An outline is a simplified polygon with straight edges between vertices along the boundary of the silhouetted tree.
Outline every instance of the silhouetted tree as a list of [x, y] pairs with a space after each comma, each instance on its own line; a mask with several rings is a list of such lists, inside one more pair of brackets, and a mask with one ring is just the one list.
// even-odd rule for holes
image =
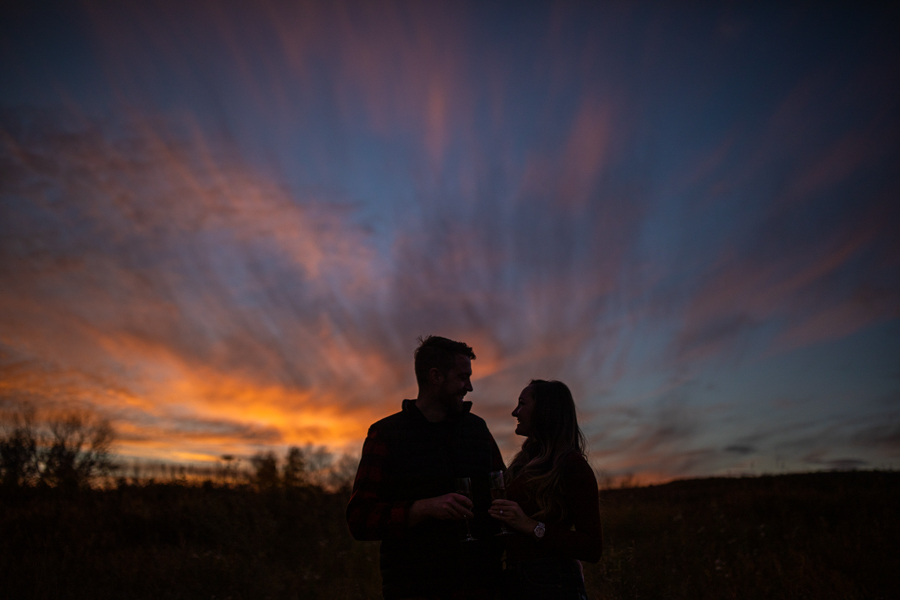
[[251, 458], [251, 464], [254, 470], [253, 477], [253, 483], [261, 490], [271, 490], [279, 487], [281, 480], [279, 476], [277, 459], [273, 451], [261, 452]]
[[51, 486], [70, 489], [90, 485], [95, 477], [109, 472], [113, 464], [111, 457], [111, 448], [114, 437], [114, 431], [108, 420], [100, 418], [94, 414], [84, 410], [72, 410], [61, 413], [50, 419], [47, 425], [49, 433], [48, 445], [44, 450], [44, 467], [41, 473], [41, 480]]
[[33, 485], [39, 482], [52, 487], [75, 488], [90, 485], [98, 476], [110, 473], [114, 466], [111, 455], [111, 448], [114, 437], [114, 431], [109, 421], [85, 410], [71, 410], [38, 419], [34, 409], [24, 406], [5, 411], [2, 415], [2, 436], [0, 440], [0, 483], [7, 488]]
[[216, 469], [218, 477], [221, 483], [228, 485], [237, 483], [240, 467], [240, 458], [230, 454], [225, 454], [220, 457], [222, 464]]
[[359, 462], [357, 457], [347, 454], [342, 454], [338, 459], [331, 464], [326, 482], [327, 487], [333, 490], [348, 490], [352, 487]]
[[33, 484], [37, 479], [40, 472], [38, 433], [35, 426], [33, 409], [24, 409], [20, 411], [4, 415], [5, 434], [0, 440], [0, 483], [6, 488], [19, 487]]
[[286, 487], [297, 487], [306, 484], [307, 480], [306, 473], [306, 461], [302, 451], [299, 447], [293, 446], [288, 449], [282, 471], [283, 473], [282, 478], [283, 482]]

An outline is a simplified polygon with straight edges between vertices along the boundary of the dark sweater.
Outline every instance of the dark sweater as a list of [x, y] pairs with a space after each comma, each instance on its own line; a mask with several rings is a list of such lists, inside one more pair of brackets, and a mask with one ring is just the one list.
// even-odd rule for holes
[[510, 483], [507, 489], [507, 498], [518, 503], [526, 514], [546, 524], [546, 532], [540, 541], [533, 535], [516, 534], [508, 537], [506, 546], [508, 563], [551, 557], [578, 559], [589, 562], [598, 562], [602, 552], [602, 536], [599, 512], [598, 485], [593, 471], [583, 456], [577, 452], [572, 452], [562, 461], [560, 477], [560, 489], [566, 512], [565, 518], [535, 517], [540, 510], [533, 496], [533, 487], [521, 476]]
[[[360, 540], [381, 540], [381, 569], [385, 599], [408, 597], [465, 588], [490, 586], [499, 574], [501, 550], [494, 538], [498, 525], [486, 512], [491, 500], [487, 472], [503, 469], [502, 457], [483, 420], [470, 413], [471, 403], [465, 402], [463, 411], [438, 423], [429, 422], [411, 400], [405, 400], [400, 411], [370, 426], [347, 512], [348, 525], [353, 536]], [[458, 521], [429, 520], [412, 527], [407, 526], [409, 509], [416, 500], [431, 498], [456, 491], [455, 479], [459, 477], [470, 477], [472, 482], [476, 518], [471, 522], [472, 532], [479, 542], [461, 543], [465, 524]]]

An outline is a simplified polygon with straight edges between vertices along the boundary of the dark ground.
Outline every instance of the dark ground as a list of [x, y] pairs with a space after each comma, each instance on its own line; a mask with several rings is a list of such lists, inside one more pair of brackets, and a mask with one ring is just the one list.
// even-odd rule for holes
[[[278, 489], [261, 492], [248, 487], [188, 486], [170, 483], [62, 493], [54, 489], [24, 489], [0, 493], [0, 598], [31, 599], [84, 598], [187, 599], [380, 598], [376, 543], [354, 542], [343, 523], [347, 491], [331, 493], [315, 487]], [[736, 598], [883, 599], [900, 597], [900, 472], [848, 472], [682, 481], [653, 487], [601, 491], [601, 510], [605, 539], [603, 560], [584, 566], [591, 599], [723, 599]]]
[[605, 491], [601, 495], [601, 511], [604, 527], [604, 556], [598, 565], [586, 565], [586, 579], [591, 598], [616, 599], [634, 598], [785, 599], [887, 599], [900, 597], [900, 472], [843, 472], [744, 478], [690, 480], [644, 488]]

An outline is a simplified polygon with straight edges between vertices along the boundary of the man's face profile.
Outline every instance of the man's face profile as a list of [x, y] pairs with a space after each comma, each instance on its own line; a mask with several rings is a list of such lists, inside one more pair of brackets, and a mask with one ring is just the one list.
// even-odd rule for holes
[[442, 380], [440, 387], [439, 397], [443, 405], [451, 412], [459, 412], [462, 408], [465, 394], [473, 390], [470, 378], [472, 374], [471, 360], [467, 357], [462, 355], [456, 355], [454, 366], [449, 369], [446, 374], [441, 374]]

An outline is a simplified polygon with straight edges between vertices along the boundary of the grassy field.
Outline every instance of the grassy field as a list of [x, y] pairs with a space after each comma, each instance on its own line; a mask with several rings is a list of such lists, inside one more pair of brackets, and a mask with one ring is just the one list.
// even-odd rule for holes
[[[0, 495], [0, 597], [20, 599], [92, 598], [185, 599], [380, 598], [377, 543], [357, 543], [350, 538], [343, 519], [347, 491], [329, 492], [316, 487], [281, 488], [262, 492], [248, 487], [188, 486], [171, 483], [76, 491], [66, 494], [54, 489], [21, 489]], [[584, 565], [590, 598], [614, 600], [630, 598], [748, 598], [873, 599], [898, 597], [900, 562], [900, 472], [851, 472], [682, 481], [660, 486], [602, 491], [601, 504], [605, 540], [604, 557], [597, 565]]]
[[604, 557], [598, 565], [587, 565], [586, 577], [591, 597], [612, 600], [629, 598], [758, 599], [884, 599], [900, 597], [900, 510], [900, 472], [852, 472], [807, 474], [752, 478], [692, 480], [645, 488], [606, 491], [601, 495], [605, 538]]

